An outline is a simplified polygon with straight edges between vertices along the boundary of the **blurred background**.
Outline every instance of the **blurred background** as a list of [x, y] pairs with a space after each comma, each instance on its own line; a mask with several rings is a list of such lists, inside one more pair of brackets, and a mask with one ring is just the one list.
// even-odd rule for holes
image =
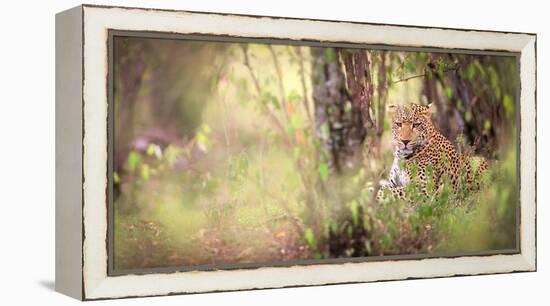
[[[447, 253], [509, 249], [516, 247], [516, 123], [517, 63], [515, 56], [475, 55], [256, 44], [222, 43], [199, 41], [116, 37], [114, 43], [114, 225], [115, 269], [232, 263], [240, 263], [424, 253]], [[385, 111], [388, 104], [405, 104], [411, 102], [435, 105], [434, 124], [463, 154], [482, 155], [491, 162], [490, 183], [481, 193], [442, 194], [431, 198], [419, 197], [417, 208], [398, 201], [376, 203], [374, 199], [380, 180], [386, 178], [393, 158], [389, 132], [391, 119]]]

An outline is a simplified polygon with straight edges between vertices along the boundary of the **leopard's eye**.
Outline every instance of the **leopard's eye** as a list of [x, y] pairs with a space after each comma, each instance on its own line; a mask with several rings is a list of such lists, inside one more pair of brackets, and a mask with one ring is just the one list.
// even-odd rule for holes
[[420, 123], [413, 123], [412, 127], [415, 129], [419, 127], [420, 125]]
[[400, 128], [402, 127], [402, 123], [400, 122], [395, 122], [396, 126]]

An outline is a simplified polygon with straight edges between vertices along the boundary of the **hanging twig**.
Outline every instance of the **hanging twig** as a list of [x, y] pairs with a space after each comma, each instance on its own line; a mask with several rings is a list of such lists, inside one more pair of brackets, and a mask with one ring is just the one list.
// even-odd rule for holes
[[[259, 81], [256, 76], [251, 66], [246, 46], [241, 45], [244, 57], [244, 64], [247, 68], [250, 76], [253, 82], [259, 99], [261, 100], [262, 93]], [[284, 139], [288, 142], [286, 135], [286, 130], [277, 117], [267, 105], [260, 101], [260, 104], [270, 119], [277, 127], [280, 131]]]
[[286, 94], [282, 77], [282, 70], [279, 63], [278, 58], [272, 46], [273, 45], [268, 45], [276, 71], [281, 102], [283, 109], [283, 114], [284, 114], [287, 121], [289, 121], [288, 106], [288, 104]]
[[302, 99], [305, 111], [309, 121], [312, 127], [314, 128], [313, 118], [312, 117], [310, 107], [310, 103], [308, 97], [306, 82], [305, 71], [303, 61], [303, 57], [302, 53], [301, 48], [300, 46], [296, 46], [294, 49], [297, 55], [299, 65], [301, 82], [303, 95], [303, 99]]
[[387, 83], [386, 74], [386, 51], [380, 51], [380, 61], [378, 75], [379, 75], [378, 86], [378, 109], [377, 136], [380, 137], [382, 136], [384, 127], [385, 107], [386, 100], [387, 96], [387, 90], [386, 81]]
[[[435, 72], [431, 72], [427, 73], [419, 74], [396, 80], [392, 80], [391, 83], [394, 84], [410, 80], [416, 78], [424, 77], [428, 75], [432, 74]], [[458, 70], [458, 66], [456, 67], [454, 67], [442, 70], [443, 73], [454, 71]]]

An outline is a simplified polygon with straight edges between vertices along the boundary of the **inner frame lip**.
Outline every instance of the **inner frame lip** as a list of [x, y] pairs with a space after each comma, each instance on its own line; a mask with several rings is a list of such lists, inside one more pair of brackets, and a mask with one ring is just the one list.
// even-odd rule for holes
[[[267, 37], [251, 37], [194, 33], [178, 33], [172, 32], [108, 29], [107, 54], [108, 65], [107, 86], [108, 99], [107, 132], [107, 149], [108, 153], [107, 168], [107, 229], [106, 233], [107, 261], [107, 276], [112, 277], [129, 275], [168, 274], [180, 272], [232, 270], [245, 270], [274, 267], [281, 268], [323, 265], [348, 264], [370, 262], [385, 262], [439, 258], [478, 257], [500, 255], [510, 255], [521, 254], [521, 205], [520, 188], [521, 184], [520, 149], [521, 112], [520, 105], [521, 86], [520, 79], [520, 60], [521, 52], [497, 50], [489, 50], [408, 46], [402, 46], [379, 44], [368, 44], [348, 42], [336, 42], [305, 39], [301, 40]], [[265, 262], [243, 263], [231, 263], [192, 265], [185, 265], [122, 269], [115, 268], [114, 245], [114, 193], [113, 164], [115, 144], [114, 139], [114, 38], [132, 38], [199, 41], [222, 43], [249, 43], [291, 46], [325, 47], [412, 52], [449, 53], [458, 54], [515, 57], [517, 67], [516, 72], [516, 81], [517, 85], [516, 96], [516, 194], [517, 198], [516, 211], [516, 248], [480, 251], [444, 253], [432, 254], [426, 253], [343, 258], [311, 259]], [[444, 28], [449, 31], [458, 29]], [[527, 34], [525, 33], [511, 33], [515, 34]]]

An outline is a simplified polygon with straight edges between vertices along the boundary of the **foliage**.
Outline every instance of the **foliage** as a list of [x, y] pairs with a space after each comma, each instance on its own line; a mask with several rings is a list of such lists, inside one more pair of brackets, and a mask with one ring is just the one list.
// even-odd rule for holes
[[[115, 126], [115, 130], [132, 129], [115, 137], [115, 149], [122, 157], [113, 175], [115, 187], [115, 267], [126, 268], [277, 261], [318, 258], [355, 257], [398, 254], [464, 252], [515, 247], [516, 203], [516, 165], [514, 123], [516, 84], [505, 77], [516, 72], [510, 61], [486, 56], [451, 56], [421, 52], [369, 51], [360, 56], [350, 50], [247, 44], [228, 44], [209, 48], [207, 43], [183, 42], [177, 48], [185, 58], [174, 62], [169, 75], [153, 78], [146, 72], [134, 95], [117, 95], [116, 121], [128, 120], [127, 114], [134, 112], [131, 126], [126, 122]], [[374, 200], [380, 181], [386, 178], [393, 158], [389, 127], [390, 118], [384, 111], [387, 101], [424, 101], [438, 99], [436, 124], [462, 153], [477, 154], [481, 145], [492, 159], [488, 182], [482, 192], [472, 193], [464, 188], [454, 192], [445, 186], [438, 191], [430, 184], [429, 195], [422, 194], [414, 180], [406, 189], [413, 202], [389, 199], [378, 203]], [[323, 74], [328, 69], [341, 69], [333, 75], [340, 78], [338, 98], [321, 100], [315, 91], [323, 92]], [[369, 75], [350, 82], [345, 61]], [[191, 63], [195, 57], [198, 79], [191, 81], [182, 62]], [[342, 168], [335, 167], [333, 155], [336, 149], [347, 150]], [[156, 55], [162, 63], [170, 63], [175, 54], [171, 51]], [[121, 67], [140, 58], [133, 53], [119, 59]], [[168, 96], [177, 97], [175, 103], [153, 102], [160, 94], [164, 102]], [[204, 54], [212, 55], [216, 69], [210, 71]], [[465, 91], [456, 86], [463, 83], [471, 94], [468, 101], [462, 97]], [[483, 135], [486, 141], [475, 143], [473, 135]], [[170, 88], [184, 83], [187, 92]], [[452, 116], [467, 122], [462, 129]], [[345, 128], [339, 126], [329, 118], [339, 118]], [[341, 104], [320, 107], [320, 101]], [[186, 109], [187, 102], [201, 107]], [[117, 80], [122, 83], [127, 75], [119, 75]], [[343, 140], [338, 148], [330, 142]], [[128, 49], [141, 51], [129, 42]]]

